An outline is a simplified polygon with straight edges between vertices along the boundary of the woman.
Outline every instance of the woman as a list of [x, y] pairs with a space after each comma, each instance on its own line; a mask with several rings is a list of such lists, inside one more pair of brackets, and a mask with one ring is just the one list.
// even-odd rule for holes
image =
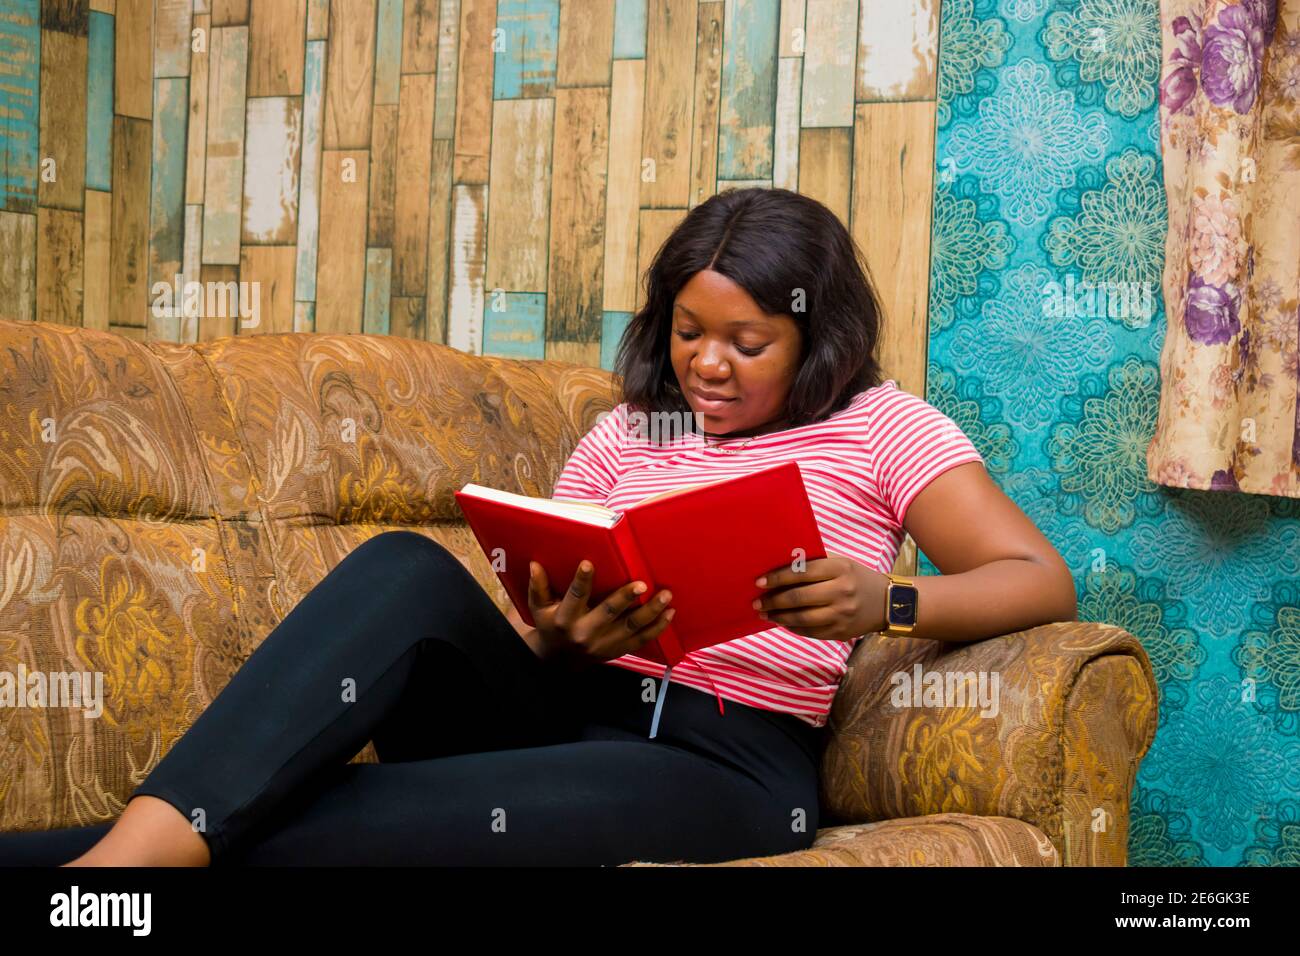
[[[354, 550], [288, 614], [136, 791], [114, 825], [0, 837], [0, 862], [69, 862], [73, 865], [337, 864], [617, 864], [633, 860], [712, 862], [793, 851], [812, 845], [818, 823], [818, 768], [826, 716], [856, 639], [885, 628], [886, 577], [906, 531], [945, 574], [915, 579], [919, 610], [913, 637], [967, 642], [1077, 615], [1072, 577], [1054, 548], [987, 476], [978, 452], [947, 416], [883, 378], [876, 360], [879, 305], [851, 237], [829, 209], [785, 189], [742, 189], [717, 195], [692, 210], [660, 249], [648, 273], [647, 300], [622, 338], [616, 361], [625, 400], [583, 437], [563, 469], [553, 494], [620, 507], [671, 488], [797, 459], [829, 556], [767, 572], [760, 605], [772, 628], [696, 652], [672, 670], [673, 689], [654, 738], [647, 736], [662, 667], [636, 654], [672, 617], [670, 593], [637, 604], [645, 583], [632, 581], [597, 604], [591, 601], [592, 567], [584, 561], [564, 595], [553, 595], [541, 566], [533, 565], [530, 605], [537, 628], [499, 610], [454, 556], [426, 537], [406, 530], [377, 535]], [[701, 429], [648, 440], [634, 412], [689, 414]], [[707, 548], [726, 528], [692, 528], [682, 545]], [[379, 764], [346, 763], [372, 739]]]

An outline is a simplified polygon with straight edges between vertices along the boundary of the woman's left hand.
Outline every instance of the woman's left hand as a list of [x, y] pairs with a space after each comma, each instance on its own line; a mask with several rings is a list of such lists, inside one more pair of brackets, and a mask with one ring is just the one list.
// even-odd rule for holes
[[768, 593], [755, 601], [755, 608], [768, 620], [793, 632], [813, 639], [847, 641], [884, 628], [884, 605], [887, 577], [846, 556], [827, 551], [827, 558], [807, 560], [801, 572], [788, 565], [770, 571], [759, 579]]

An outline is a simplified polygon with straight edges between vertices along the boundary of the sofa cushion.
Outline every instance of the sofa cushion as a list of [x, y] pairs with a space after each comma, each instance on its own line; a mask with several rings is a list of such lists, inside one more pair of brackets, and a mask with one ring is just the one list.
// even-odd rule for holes
[[1036, 826], [1008, 817], [985, 817], [954, 813], [941, 814], [819, 829], [812, 847], [806, 850], [773, 856], [747, 858], [716, 864], [659, 864], [635, 862], [626, 866], [681, 865], [814, 867], [841, 866], [1060, 866], [1059, 856], [1052, 842]]

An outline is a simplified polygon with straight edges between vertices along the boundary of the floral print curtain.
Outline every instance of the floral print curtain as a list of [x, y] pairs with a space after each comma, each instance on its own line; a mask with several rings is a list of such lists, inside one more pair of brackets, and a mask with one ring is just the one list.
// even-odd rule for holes
[[1163, 280], [1168, 328], [1160, 360], [1161, 392], [1157, 427], [1148, 451], [1148, 475], [1155, 483], [1178, 487], [1300, 497], [1300, 369], [1296, 350], [1300, 327], [1300, 0], [1161, 0], [1163, 64], [1160, 88], [1161, 142], [1169, 219]]

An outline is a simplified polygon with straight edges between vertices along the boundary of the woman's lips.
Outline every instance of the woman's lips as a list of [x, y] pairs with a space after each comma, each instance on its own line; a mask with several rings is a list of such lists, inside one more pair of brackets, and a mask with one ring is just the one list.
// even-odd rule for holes
[[724, 399], [714, 398], [707, 398], [694, 389], [689, 390], [695, 403], [701, 409], [712, 412], [716, 412], [727, 407], [737, 399], [729, 398]]

